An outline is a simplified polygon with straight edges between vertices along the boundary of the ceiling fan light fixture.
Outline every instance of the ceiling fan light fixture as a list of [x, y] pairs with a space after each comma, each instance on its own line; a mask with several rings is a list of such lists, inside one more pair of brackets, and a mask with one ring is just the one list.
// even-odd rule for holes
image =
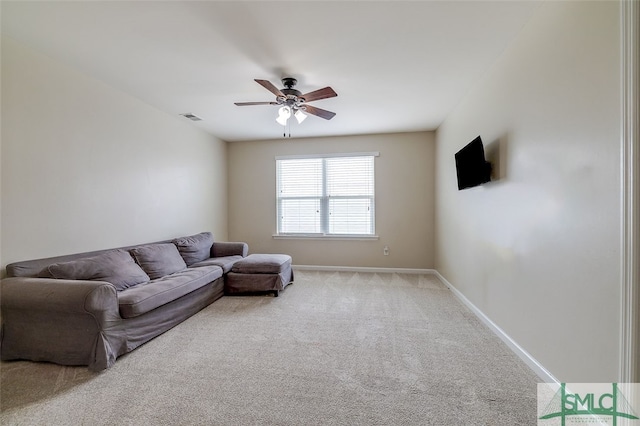
[[299, 108], [295, 113], [294, 116], [299, 124], [303, 122], [307, 117], [307, 115], [303, 113]]
[[279, 109], [279, 114], [276, 120], [280, 125], [284, 126], [288, 123], [287, 122], [291, 115], [291, 110], [288, 106], [284, 106]]

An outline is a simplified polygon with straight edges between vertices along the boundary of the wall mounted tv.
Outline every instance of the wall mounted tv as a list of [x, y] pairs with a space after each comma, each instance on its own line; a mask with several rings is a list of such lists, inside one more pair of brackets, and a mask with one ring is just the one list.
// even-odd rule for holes
[[456, 169], [457, 175], [458, 189], [461, 190], [481, 185], [491, 180], [491, 163], [485, 160], [484, 149], [480, 135], [472, 141], [455, 154]]

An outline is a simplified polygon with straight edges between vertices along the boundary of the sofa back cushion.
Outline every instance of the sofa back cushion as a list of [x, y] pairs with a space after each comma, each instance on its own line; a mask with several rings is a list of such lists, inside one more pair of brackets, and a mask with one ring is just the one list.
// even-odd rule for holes
[[210, 257], [211, 248], [214, 242], [214, 238], [211, 232], [203, 232], [198, 234], [174, 239], [173, 241], [187, 266], [189, 266], [195, 263], [200, 262]]
[[184, 261], [175, 245], [170, 242], [165, 244], [154, 244], [135, 247], [129, 251], [138, 264], [148, 275], [152, 280], [184, 270], [187, 266]]
[[120, 291], [144, 282], [148, 282], [150, 278], [134, 261], [128, 252], [121, 250], [113, 250], [96, 256], [65, 262], [51, 264], [41, 272], [41, 276], [48, 275], [57, 279], [84, 280], [92, 280], [105, 281], [110, 283]]

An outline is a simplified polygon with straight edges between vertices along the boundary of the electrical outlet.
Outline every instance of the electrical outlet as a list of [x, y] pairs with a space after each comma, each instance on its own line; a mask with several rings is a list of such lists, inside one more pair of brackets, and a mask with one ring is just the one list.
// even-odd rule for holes
[[383, 254], [386, 256], [390, 255], [389, 254], [389, 247], [387, 246], [386, 245], [383, 249]]

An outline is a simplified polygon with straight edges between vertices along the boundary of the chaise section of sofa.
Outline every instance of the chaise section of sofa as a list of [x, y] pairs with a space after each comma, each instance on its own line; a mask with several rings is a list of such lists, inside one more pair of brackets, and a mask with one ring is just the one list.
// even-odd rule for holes
[[214, 242], [212, 234], [206, 232], [169, 241], [15, 263], [7, 266], [7, 278], [0, 283], [2, 324], [0, 353], [3, 360], [24, 359], [36, 361], [47, 361], [65, 365], [87, 365], [92, 370], [98, 371], [112, 366], [117, 357], [132, 350], [178, 324], [224, 295], [224, 266], [247, 256], [248, 246], [244, 243]]

